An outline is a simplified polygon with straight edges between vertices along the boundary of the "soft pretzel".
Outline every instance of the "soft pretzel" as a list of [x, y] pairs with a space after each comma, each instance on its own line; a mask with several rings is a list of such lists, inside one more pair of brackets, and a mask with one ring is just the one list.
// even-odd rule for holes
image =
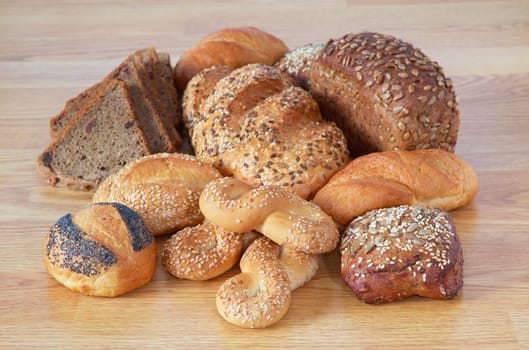
[[279, 246], [264, 236], [255, 240], [249, 247], [241, 259], [240, 266], [242, 272], [225, 281], [217, 293], [216, 300], [217, 308], [222, 317], [232, 324], [247, 328], [264, 328], [280, 320], [286, 313], [290, 305], [292, 291], [302, 285], [314, 276], [318, 268], [318, 256], [306, 254], [296, 250], [291, 246]]
[[233, 232], [222, 228], [210, 222], [207, 221], [199, 225], [192, 227], [188, 227], [174, 234], [170, 239], [165, 242], [162, 253], [162, 265], [170, 274], [178, 278], [193, 280], [207, 280], [218, 276], [225, 272], [235, 265], [239, 259], [243, 250], [244, 244], [244, 238], [242, 234]]
[[221, 178], [207, 184], [200, 197], [199, 203], [201, 211], [207, 219], [231, 231], [240, 232], [255, 230], [263, 234], [278, 244], [283, 245], [292, 245], [297, 249], [308, 254], [320, 254], [333, 250], [337, 244], [339, 237], [339, 232], [331, 217], [324, 213], [318, 206], [301, 198], [282, 187], [274, 186], [263, 186], [255, 188], [239, 180], [232, 178]]

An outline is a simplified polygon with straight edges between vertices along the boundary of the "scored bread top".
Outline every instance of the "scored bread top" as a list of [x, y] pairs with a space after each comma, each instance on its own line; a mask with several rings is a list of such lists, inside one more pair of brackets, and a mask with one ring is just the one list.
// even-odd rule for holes
[[459, 124], [459, 113], [451, 80], [445, 76], [443, 70], [437, 62], [431, 60], [420, 50], [408, 43], [389, 35], [367, 32], [347, 34], [340, 38], [329, 40], [316, 59], [311, 71], [312, 91], [327, 118], [336, 121], [348, 138], [350, 150], [355, 154], [363, 154], [375, 151], [406, 149], [440, 148], [453, 152], [456, 144]]
[[254, 185], [277, 185], [289, 188], [302, 197], [309, 198], [338, 170], [345, 165], [348, 159], [346, 142], [342, 132], [333, 124], [322, 120], [318, 107], [308, 92], [296, 86], [275, 68], [259, 64], [251, 64], [232, 71], [228, 74], [229, 68], [218, 67], [203, 71], [192, 79], [184, 95], [184, 118], [187, 124], [192, 126], [191, 138], [197, 157], [217, 167], [224, 175], [233, 176]]

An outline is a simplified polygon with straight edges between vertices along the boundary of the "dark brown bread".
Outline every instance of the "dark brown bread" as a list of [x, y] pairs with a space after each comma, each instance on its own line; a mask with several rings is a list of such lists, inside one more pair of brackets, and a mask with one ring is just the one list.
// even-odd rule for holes
[[146, 136], [146, 138], [153, 153], [168, 152], [174, 152], [176, 148], [171, 139], [163, 123], [162, 118], [154, 106], [153, 102], [147, 97], [146, 92], [149, 87], [143, 85], [141, 74], [145, 74], [145, 72], [139, 72], [133, 62], [133, 57], [127, 63], [122, 65], [115, 77], [123, 80], [127, 85], [134, 108], [141, 127]]
[[154, 64], [151, 56], [156, 54], [154, 49], [146, 49], [144, 50], [139, 50], [133, 54], [133, 62], [138, 73], [142, 83], [142, 87], [147, 98], [159, 116], [164, 129], [168, 135], [170, 144], [169, 149], [173, 151], [179, 148], [182, 141], [180, 136], [167, 109], [166, 105], [161, 101], [160, 91], [158, 81], [161, 79], [158, 74], [157, 68]]
[[442, 69], [437, 62], [432, 61], [412, 45], [392, 36], [368, 32], [349, 34], [337, 39], [329, 40], [314, 62], [310, 74], [312, 94], [320, 106], [323, 116], [335, 122], [344, 132], [347, 138], [350, 151], [355, 156], [376, 151], [439, 148], [453, 152], [457, 141], [459, 122], [459, 113], [451, 80], [445, 77]]
[[49, 122], [50, 131], [50, 135], [53, 139], [57, 137], [61, 130], [63, 130], [66, 126], [75, 116], [84, 105], [92, 98], [97, 94], [100, 88], [107, 81], [103, 81], [95, 84], [81, 93], [75, 97], [70, 99], [66, 102], [64, 107], [62, 111], [57, 115], [51, 118]]
[[37, 170], [40, 174], [50, 185], [54, 186], [59, 183], [69, 188], [79, 190], [94, 190], [102, 180], [119, 169], [132, 160], [152, 153], [149, 147], [139, 122], [126, 85], [121, 79], [114, 79], [89, 102], [74, 118], [61, 133], [61, 137], [56, 139], [52, 143], [37, 159]]
[[[182, 142], [180, 135], [176, 129], [176, 125], [181, 119], [181, 111], [176, 91], [172, 83], [171, 68], [163, 66], [157, 59], [157, 54], [153, 47], [137, 51], [129, 56], [100, 82], [95, 84], [74, 98], [67, 101], [63, 110], [50, 120], [50, 133], [53, 138], [57, 137], [60, 133], [79, 111], [103, 88], [113, 79], [120, 78], [124, 80], [130, 89], [132, 101], [136, 108], [140, 109], [137, 114], [142, 127], [147, 134], [147, 139], [153, 152], [172, 152], [179, 148]], [[165, 65], [170, 65], [169, 56], [163, 52], [163, 61]], [[156, 91], [157, 88], [162, 90]]]
[[463, 253], [453, 220], [450, 214], [439, 209], [434, 209], [421, 206], [400, 206], [371, 211], [353, 220], [343, 233], [341, 245], [341, 275], [345, 282], [361, 300], [367, 303], [383, 303], [399, 300], [415, 295], [437, 299], [447, 299], [454, 298], [463, 284]]
[[162, 102], [166, 104], [168, 109], [171, 113], [171, 117], [177, 129], [182, 123], [182, 112], [179, 94], [184, 92], [182, 91], [177, 91], [174, 82], [169, 53], [160, 52], [152, 56], [154, 60], [154, 64], [157, 70], [157, 75], [160, 79], [161, 89], [161, 96]]

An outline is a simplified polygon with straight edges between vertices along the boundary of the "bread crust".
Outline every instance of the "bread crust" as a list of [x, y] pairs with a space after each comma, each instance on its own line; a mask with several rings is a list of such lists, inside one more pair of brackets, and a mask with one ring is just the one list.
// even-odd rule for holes
[[350, 151], [353, 156], [379, 151], [438, 148], [454, 152], [457, 139], [459, 124], [459, 113], [451, 80], [447, 78], [438, 63], [429, 59], [424, 53], [410, 44], [392, 36], [369, 32], [347, 34], [340, 38], [329, 40], [314, 62], [310, 73], [311, 91], [326, 118], [335, 122], [344, 132], [347, 138]]
[[441, 210], [420, 206], [400, 206], [374, 210], [352, 221], [343, 234], [340, 248], [341, 254], [341, 275], [345, 282], [353, 291], [359, 299], [367, 303], [379, 304], [403, 299], [415, 295], [436, 299], [450, 299], [455, 297], [463, 284], [463, 252], [451, 215]]
[[136, 213], [122, 204], [114, 203], [98, 203], [73, 214], [68, 214], [57, 221], [50, 229], [46, 238], [43, 251], [43, 262], [47, 272], [59, 282], [73, 291], [87, 295], [113, 297], [129, 292], [148, 283], [154, 275], [156, 268], [156, 245], [153, 237]]
[[117, 202], [125, 204], [137, 212], [154, 235], [172, 233], [189, 226], [195, 226], [202, 222], [204, 218], [199, 208], [199, 196], [208, 182], [221, 177], [220, 173], [214, 168], [189, 155], [179, 154], [160, 153], [143, 157], [132, 162], [104, 180], [99, 187], [93, 197], [93, 202]]
[[335, 125], [322, 119], [317, 105], [308, 92], [294, 85], [275, 68], [258, 64], [251, 64], [232, 71], [228, 74], [226, 67], [211, 68], [203, 71], [192, 79], [184, 96], [184, 118], [192, 131], [191, 138], [197, 158], [215, 166], [226, 176], [233, 176], [254, 186], [275, 185], [285, 187], [304, 198], [311, 198], [317, 190], [323, 186], [333, 174], [341, 168], [349, 159], [345, 137]]
[[323, 188], [318, 191], [313, 200], [319, 206], [337, 222], [346, 226], [352, 219], [374, 209], [401, 205], [406, 204], [410, 205], [421, 204], [440, 208], [444, 210], [452, 210], [469, 204], [477, 193], [479, 184], [477, 175], [471, 166], [461, 158], [449, 152], [438, 149], [426, 149], [426, 150], [378, 152], [356, 158], [335, 174]]
[[202, 70], [211, 66], [222, 65], [237, 68], [252, 63], [260, 63], [268, 65], [272, 65], [284, 54], [288, 51], [288, 47], [278, 38], [257, 28], [248, 27], [227, 28], [214, 32], [206, 36], [202, 39], [194, 46], [184, 52], [174, 68], [174, 72], [175, 84], [180, 91], [184, 91], [188, 82], [190, 81], [192, 77]]

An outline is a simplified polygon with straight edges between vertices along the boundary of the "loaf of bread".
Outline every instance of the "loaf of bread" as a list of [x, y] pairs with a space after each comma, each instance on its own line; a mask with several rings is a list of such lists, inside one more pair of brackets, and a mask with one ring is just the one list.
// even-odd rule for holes
[[294, 49], [286, 54], [277, 61], [274, 65], [276, 67], [282, 72], [289, 75], [291, 77], [296, 81], [298, 85], [306, 90], [310, 91], [310, 71], [315, 59], [323, 48], [323, 43], [311, 43]]
[[255, 27], [239, 27], [237, 28], [226, 28], [212, 33], [203, 38], [194, 46], [184, 52], [176, 65], [174, 70], [175, 84], [180, 91], [184, 91], [189, 80], [200, 71], [211, 66], [222, 65], [237, 68], [252, 63], [260, 63], [268, 65], [272, 65], [284, 54], [289, 51], [288, 47], [278, 38]]
[[438, 149], [427, 149], [410, 151], [390, 151], [374, 153], [356, 158], [340, 171], [336, 173], [324, 187], [314, 196], [314, 202], [318, 205], [338, 223], [346, 225], [354, 218], [365, 213], [369, 210], [406, 204], [410, 205], [421, 204], [446, 210], [451, 210], [466, 205], [471, 202], [478, 190], [478, 178], [472, 167], [461, 158], [449, 152]]
[[191, 140], [198, 158], [216, 167], [226, 176], [233, 176], [254, 186], [267, 185], [276, 185], [288, 188], [304, 198], [309, 198], [328, 181], [328, 179], [348, 161], [347, 145], [343, 133], [332, 123], [322, 120], [318, 107], [307, 91], [295, 86], [275, 68], [259, 64], [251, 64], [234, 70], [223, 67], [214, 67], [204, 70], [192, 79], [183, 97], [184, 107], [184, 120], [192, 131]]
[[343, 234], [341, 246], [341, 275], [346, 283], [363, 302], [377, 304], [399, 300], [415, 295], [437, 299], [449, 299], [455, 297], [463, 284], [463, 252], [451, 215], [441, 210], [418, 206], [400, 206], [374, 210], [352, 221]]
[[208, 182], [221, 177], [220, 173], [213, 167], [198, 160], [193, 156], [175, 153], [160, 153], [140, 158], [130, 163], [104, 180], [98, 188], [93, 197], [93, 202], [117, 202], [125, 204], [136, 212], [142, 219], [153, 235], [173, 233], [186, 227], [193, 226], [200, 224], [204, 218], [199, 208], [199, 196]]
[[451, 80], [446, 77], [438, 63], [429, 59], [425, 54], [410, 44], [392, 36], [368, 32], [348, 34], [340, 38], [329, 40], [314, 62], [310, 73], [311, 91], [326, 118], [335, 122], [344, 131], [352, 155], [356, 156], [377, 151], [438, 148], [453, 152], [457, 141], [459, 122], [459, 113]]
[[43, 261], [47, 272], [59, 282], [72, 290], [86, 295], [114, 297], [131, 291], [144, 285], [150, 281], [156, 271], [156, 245], [153, 237], [138, 215], [128, 207], [118, 203], [98, 203], [73, 214], [68, 214], [60, 218], [50, 229], [46, 238], [43, 251]]

